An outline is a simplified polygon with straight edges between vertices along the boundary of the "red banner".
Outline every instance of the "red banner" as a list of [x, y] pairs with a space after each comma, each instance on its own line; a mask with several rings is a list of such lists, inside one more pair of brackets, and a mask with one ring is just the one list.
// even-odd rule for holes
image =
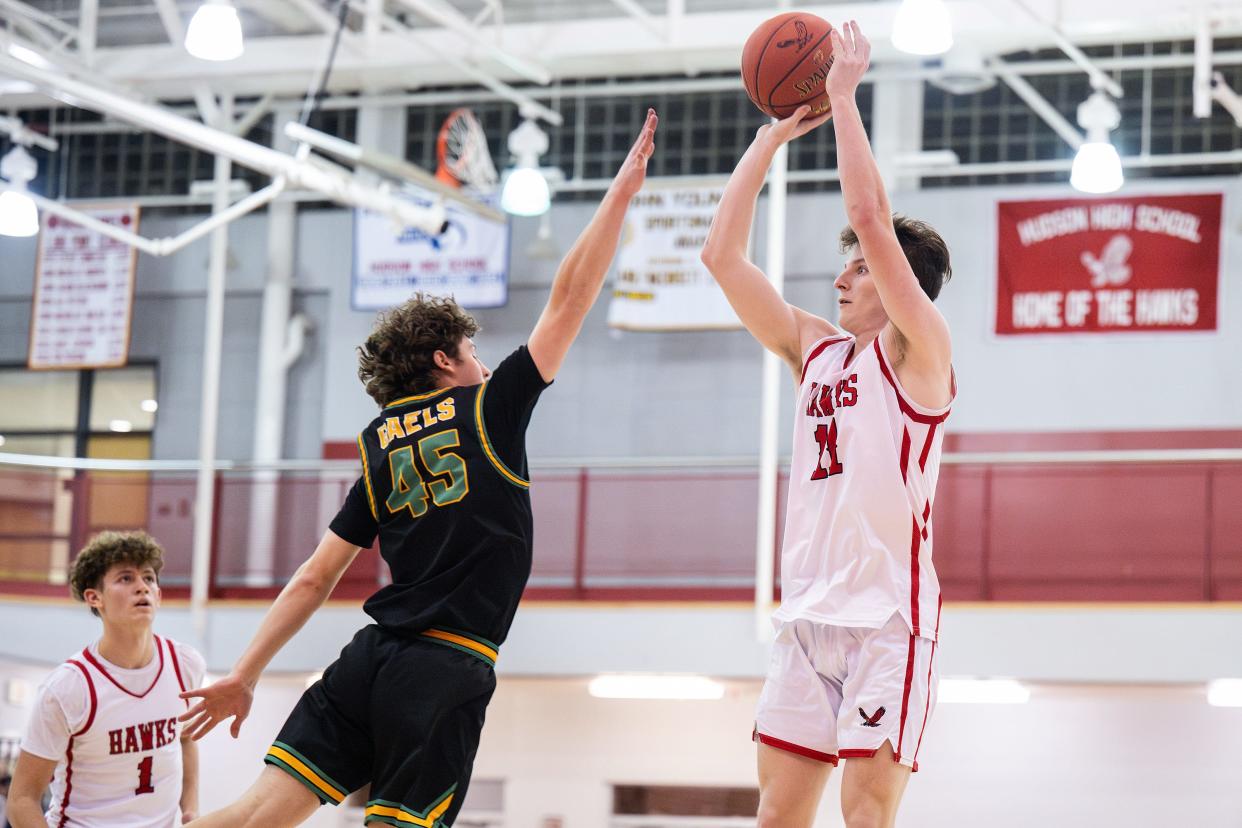
[[1216, 330], [1222, 198], [1221, 194], [1002, 202], [998, 206], [998, 290], [996, 328], [998, 334], [1045, 334], [1091, 332]]

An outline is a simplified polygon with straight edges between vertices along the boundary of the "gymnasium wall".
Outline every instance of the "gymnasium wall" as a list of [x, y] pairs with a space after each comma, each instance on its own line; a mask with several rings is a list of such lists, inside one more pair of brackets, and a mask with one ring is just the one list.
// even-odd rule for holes
[[[955, 360], [962, 390], [949, 429], [955, 433], [1237, 429], [1242, 426], [1242, 386], [1235, 382], [1242, 345], [1242, 300], [1237, 280], [1242, 271], [1242, 179], [1224, 178], [1141, 182], [1131, 192], [1225, 192], [1218, 331], [1207, 333], [998, 338], [991, 333], [995, 287], [995, 204], [998, 199], [1062, 197], [1068, 187], [1046, 186], [936, 190], [899, 194], [894, 200], [904, 212], [931, 220], [950, 242], [956, 276], [938, 301], [954, 330]], [[530, 431], [530, 452], [535, 458], [750, 454], [757, 449], [759, 348], [745, 332], [626, 334], [606, 328], [606, 298], [593, 311], [555, 386], [546, 394]], [[315, 324], [305, 352], [291, 371], [285, 452], [290, 457], [320, 457], [325, 442], [349, 441], [375, 411], [355, 377], [355, 348], [370, 329], [374, 314], [350, 310], [352, 223], [348, 211], [302, 211], [298, 224], [295, 306]], [[132, 357], [159, 360], [160, 402], [154, 453], [162, 459], [193, 456], [196, 446], [207, 245], [204, 241], [169, 259], [140, 256]], [[267, 240], [265, 217], [252, 215], [231, 225], [219, 456], [241, 460], [252, 453], [257, 344]], [[788, 225], [787, 294], [793, 302], [820, 312], [832, 308], [830, 278], [841, 265], [834, 238], [844, 219], [839, 197], [832, 194], [791, 195]], [[504, 309], [480, 311], [480, 353], [492, 366], [526, 338], [546, 298], [556, 262], [528, 261], [523, 252], [538, 223], [515, 219], [510, 301]], [[34, 242], [0, 237], [0, 364], [25, 361], [34, 256]], [[552, 208], [553, 235], [563, 252], [588, 220], [594, 205], [568, 202]], [[143, 229], [147, 236], [170, 235], [194, 222], [191, 218], [147, 216]], [[763, 262], [763, 207], [753, 256]]]
[[[1236, 784], [1240, 763], [1234, 746], [1242, 739], [1242, 709], [1208, 707], [1201, 689], [1163, 686], [1086, 687], [1034, 686], [1031, 701], [1023, 705], [941, 704], [929, 722], [919, 753], [920, 770], [910, 782], [897, 824], [923, 828], [1062, 827], [1192, 825], [1202, 828], [1225, 828], [1242, 822], [1242, 796]], [[504, 679], [491, 703], [475, 768], [475, 779], [502, 781], [505, 825], [533, 828], [549, 817], [562, 817], [564, 828], [606, 828], [611, 813], [613, 785], [647, 784], [753, 788], [755, 751], [749, 737], [759, 681], [729, 681], [720, 701], [625, 701], [594, 699], [587, 694], [585, 680]], [[304, 687], [304, 676], [267, 677], [259, 686], [251, 716], [236, 742], [220, 727], [201, 743], [201, 800], [204, 811], [222, 806], [243, 791], [259, 772], [260, 758]], [[829, 783], [815, 828], [840, 827], [840, 772]], [[21, 733], [29, 707], [0, 701], [0, 734]], [[339, 809], [320, 808], [308, 826], [323, 828], [360, 824]], [[37, 685], [47, 669], [0, 661], [0, 673]]]

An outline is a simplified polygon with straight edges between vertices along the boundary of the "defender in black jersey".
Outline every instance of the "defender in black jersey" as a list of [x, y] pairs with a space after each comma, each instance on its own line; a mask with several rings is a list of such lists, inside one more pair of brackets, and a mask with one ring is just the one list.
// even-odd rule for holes
[[371, 782], [365, 822], [431, 828], [451, 826], [465, 795], [487, 704], [495, 687], [493, 668], [531, 569], [532, 521], [524, 437], [537, 398], [553, 379], [599, 292], [618, 243], [626, 208], [643, 183], [658, 119], [650, 109], [645, 125], [594, 216], [558, 269], [547, 305], [527, 341], [490, 372], [477, 357], [472, 339], [478, 325], [452, 301], [418, 296], [386, 314], [361, 350], [359, 375], [383, 410], [358, 436], [363, 472], [316, 550], [284, 588], [229, 677], [183, 697], [200, 699], [181, 718], [195, 740], [229, 717], [234, 738], [248, 715], [260, 672], [327, 597], [360, 550], [376, 539], [394, 578], [363, 606], [375, 622], [361, 630], [300, 700], [265, 757], [268, 767], [238, 802], [189, 824], [196, 826], [292, 826], [306, 820], [321, 803], [339, 803], [352, 791]]

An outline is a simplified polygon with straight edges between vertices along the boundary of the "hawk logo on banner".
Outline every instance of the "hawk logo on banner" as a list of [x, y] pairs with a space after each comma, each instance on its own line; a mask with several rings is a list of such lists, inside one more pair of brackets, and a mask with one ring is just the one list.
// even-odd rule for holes
[[1216, 328], [1222, 198], [1220, 194], [1013, 202], [998, 204], [998, 292], [996, 330], [998, 334], [1211, 330]]
[[[502, 307], [507, 301], [507, 272], [509, 249], [509, 225], [488, 220], [449, 202], [447, 211], [445, 232], [436, 237], [413, 228], [398, 229], [386, 216], [361, 210], [355, 210], [354, 245], [354, 267], [351, 299], [354, 310], [381, 310], [402, 303], [418, 290], [440, 296], [453, 295], [461, 306], [468, 308]], [[414, 201], [430, 203], [430, 196]]]

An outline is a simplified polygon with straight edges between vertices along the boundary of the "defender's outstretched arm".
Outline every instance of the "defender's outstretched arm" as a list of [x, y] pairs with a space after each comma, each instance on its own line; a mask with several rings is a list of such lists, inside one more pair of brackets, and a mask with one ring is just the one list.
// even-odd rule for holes
[[242, 724], [249, 714], [255, 688], [263, 670], [280, 649], [297, 633], [316, 610], [323, 605], [360, 550], [328, 529], [311, 557], [301, 565], [283, 589], [263, 619], [257, 632], [229, 675], [210, 685], [179, 694], [185, 699], [199, 699], [178, 720], [186, 723], [181, 737], [198, 741], [226, 718], [234, 718], [229, 733], [237, 739]]
[[647, 163], [654, 149], [654, 137], [659, 117], [649, 108], [644, 126], [590, 222], [580, 235], [558, 268], [547, 304], [535, 326], [528, 342], [530, 354], [544, 380], [549, 382], [554, 379], [587, 314], [597, 298], [617, 248], [625, 215], [631, 200], [644, 184]]

